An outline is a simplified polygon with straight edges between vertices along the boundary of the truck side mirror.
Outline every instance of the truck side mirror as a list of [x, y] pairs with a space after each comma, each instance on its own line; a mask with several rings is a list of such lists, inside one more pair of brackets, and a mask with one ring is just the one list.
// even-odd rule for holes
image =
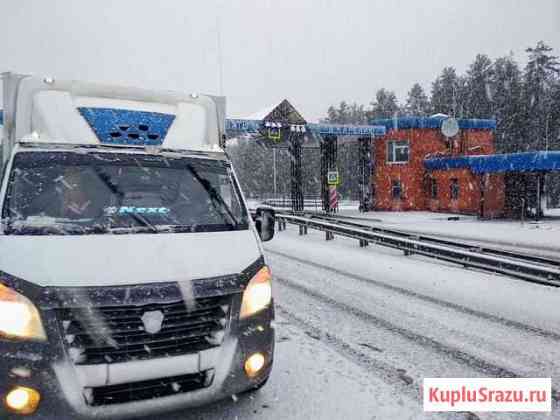
[[275, 213], [273, 209], [260, 207], [256, 209], [255, 225], [260, 237], [263, 242], [271, 240], [274, 236], [275, 230]]

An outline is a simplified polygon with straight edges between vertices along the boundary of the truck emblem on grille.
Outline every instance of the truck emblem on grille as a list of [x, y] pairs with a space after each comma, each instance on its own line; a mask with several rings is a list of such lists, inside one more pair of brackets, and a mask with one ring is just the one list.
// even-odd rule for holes
[[141, 318], [144, 326], [145, 331], [150, 334], [156, 334], [161, 330], [164, 318], [164, 314], [161, 311], [158, 310], [154, 311], [148, 311], [143, 314]]

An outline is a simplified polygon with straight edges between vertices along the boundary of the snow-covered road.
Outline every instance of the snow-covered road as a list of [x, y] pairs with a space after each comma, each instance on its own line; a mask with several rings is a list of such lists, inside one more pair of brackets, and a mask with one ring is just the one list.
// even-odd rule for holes
[[[551, 377], [555, 389], [560, 373], [560, 289], [525, 282], [501, 276], [477, 272], [419, 257], [405, 257], [401, 252], [379, 247], [359, 248], [356, 241], [337, 237], [334, 241], [324, 242], [324, 233], [310, 231], [310, 235], [299, 237], [295, 227], [289, 227], [266, 245], [267, 257], [275, 278], [275, 294], [277, 309], [277, 349], [275, 365], [270, 382], [261, 391], [213, 406], [175, 415], [173, 419], [199, 418], [210, 419], [330, 419], [341, 418], [364, 419], [478, 418], [472, 414], [430, 415], [422, 412], [421, 386], [423, 377]], [[476, 413], [480, 419], [518, 419], [560, 418], [559, 404], [554, 400], [552, 415], [497, 413]]]

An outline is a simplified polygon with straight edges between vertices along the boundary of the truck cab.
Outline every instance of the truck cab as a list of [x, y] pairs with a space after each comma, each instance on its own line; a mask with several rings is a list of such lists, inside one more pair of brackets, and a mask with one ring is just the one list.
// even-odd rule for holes
[[270, 209], [259, 209], [253, 221], [224, 148], [225, 99], [206, 95], [164, 92], [4, 73], [4, 124], [2, 144], [2, 179], [0, 191], [0, 418], [118, 418], [143, 416], [205, 404], [262, 386], [270, 374], [274, 354], [273, 303], [270, 271], [265, 262], [261, 241], [273, 238], [275, 217]]

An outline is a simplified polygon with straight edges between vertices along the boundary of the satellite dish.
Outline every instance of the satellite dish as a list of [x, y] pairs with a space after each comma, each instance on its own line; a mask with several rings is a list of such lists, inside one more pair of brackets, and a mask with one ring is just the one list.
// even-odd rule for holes
[[442, 122], [441, 130], [442, 134], [446, 137], [452, 137], [458, 134], [459, 130], [459, 126], [457, 120], [454, 118], [448, 118]]

